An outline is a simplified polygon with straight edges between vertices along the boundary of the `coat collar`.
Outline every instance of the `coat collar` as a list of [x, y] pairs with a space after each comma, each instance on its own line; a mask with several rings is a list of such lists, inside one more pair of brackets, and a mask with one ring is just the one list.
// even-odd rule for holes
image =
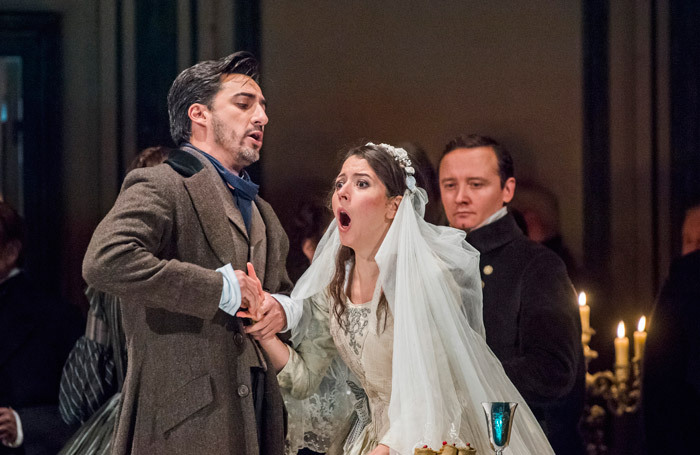
[[[273, 277], [278, 276], [277, 270], [280, 266], [277, 258], [281, 257], [286, 258], [287, 253], [282, 254], [282, 249], [288, 248], [288, 242], [286, 247], [282, 247], [287, 242], [287, 238], [273, 209], [269, 204], [258, 196], [255, 200], [256, 207], [257, 207], [264, 224], [264, 234], [266, 241], [266, 260], [264, 281], [263, 285], [264, 289], [271, 289], [277, 286], [277, 284], [273, 285]], [[284, 261], [281, 265], [282, 271], [285, 268]], [[255, 244], [255, 238], [251, 240]]]
[[[248, 234], [242, 216], [235, 206], [234, 199], [223, 181], [214, 167], [205, 157], [192, 153], [204, 166], [202, 170], [184, 180], [184, 185], [194, 205], [204, 233], [210, 243], [215, 254], [223, 264], [232, 262], [235, 255], [235, 247], [231, 239], [229, 222], [233, 224], [243, 238], [248, 241]], [[226, 217], [221, 216], [222, 202], [224, 213]]]
[[[258, 197], [255, 198], [254, 203], [258, 209], [265, 225], [264, 230], [252, 234], [254, 238], [250, 238], [242, 217], [229, 190], [212, 164], [204, 157], [197, 153], [193, 153], [186, 150], [186, 152], [197, 158], [203, 165], [203, 169], [190, 177], [184, 179], [184, 184], [194, 205], [204, 233], [210, 243], [215, 254], [222, 264], [234, 263], [235, 251], [235, 246], [231, 239], [229, 222], [232, 223], [248, 244], [257, 244], [263, 236], [267, 236], [267, 255], [274, 253], [271, 249], [269, 226], [275, 216], [271, 208]], [[226, 217], [221, 216], [221, 201], [223, 201], [223, 207]], [[266, 269], [272, 266], [272, 261], [267, 261]], [[266, 278], [272, 274], [265, 273]]]
[[492, 251], [524, 235], [522, 231], [518, 226], [513, 216], [509, 212], [507, 215], [489, 224], [470, 232], [467, 237], [467, 241], [473, 246], [482, 254]]

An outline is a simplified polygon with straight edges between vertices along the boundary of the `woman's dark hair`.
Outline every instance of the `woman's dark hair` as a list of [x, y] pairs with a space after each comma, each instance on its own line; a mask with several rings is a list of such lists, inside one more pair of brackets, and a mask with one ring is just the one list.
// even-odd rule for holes
[[332, 212], [329, 207], [323, 200], [312, 199], [308, 199], [301, 202], [295, 212], [296, 214], [292, 221], [288, 234], [290, 242], [290, 249], [287, 258], [287, 269], [290, 278], [294, 284], [309, 266], [309, 260], [304, 253], [302, 249], [304, 242], [308, 240], [312, 242], [315, 248], [318, 244], [330, 222], [333, 217]]
[[[349, 150], [344, 157], [343, 162], [353, 156], [366, 160], [386, 188], [386, 197], [391, 198], [403, 195], [406, 189], [406, 174], [392, 154], [382, 146], [372, 145], [363, 145]], [[328, 290], [333, 302], [333, 311], [340, 326], [347, 330], [347, 325], [344, 316], [346, 308], [345, 303], [352, 287], [354, 264], [354, 251], [349, 247], [341, 246], [336, 257], [335, 271]], [[378, 324], [382, 313], [384, 316], [384, 324], [386, 324], [386, 313], [388, 306], [385, 296], [382, 292], [377, 310], [377, 316]], [[348, 264], [350, 265], [350, 272], [347, 276], [346, 284], [346, 272]]]
[[412, 166], [415, 171], [416, 184], [425, 190], [428, 197], [428, 201], [425, 207], [424, 219], [429, 223], [439, 225], [445, 224], [445, 219], [441, 203], [439, 181], [437, 173], [425, 149], [420, 144], [409, 142], [398, 143], [398, 146], [406, 150], [412, 162]]
[[143, 149], [138, 155], [137, 154], [131, 162], [126, 171], [127, 173], [134, 169], [150, 167], [162, 163], [168, 159], [173, 150], [171, 148], [163, 146], [154, 146]]

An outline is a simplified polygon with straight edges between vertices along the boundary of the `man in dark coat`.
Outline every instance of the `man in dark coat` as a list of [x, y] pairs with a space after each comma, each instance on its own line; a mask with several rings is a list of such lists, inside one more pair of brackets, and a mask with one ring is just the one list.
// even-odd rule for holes
[[17, 267], [22, 248], [21, 221], [14, 209], [0, 200], [0, 333], [2, 337], [0, 344], [0, 454], [23, 454], [32, 455], [57, 453], [70, 435], [70, 429], [61, 421], [58, 411], [58, 388], [63, 365], [73, 344], [82, 332], [83, 324], [79, 310], [39, 291], [37, 283], [31, 281], [23, 271]]
[[643, 364], [642, 397], [642, 407], [646, 433], [646, 444], [649, 449], [648, 453], [680, 453], [692, 451], [697, 443], [695, 439], [700, 425], [700, 332], [700, 251], [692, 252], [673, 261], [669, 275], [661, 291], [651, 317]]
[[479, 251], [484, 303], [484, 321], [487, 343], [502, 363], [508, 376], [527, 402], [542, 426], [556, 454], [582, 454], [584, 449], [579, 427], [585, 399], [585, 366], [581, 341], [581, 328], [575, 293], [562, 260], [552, 251], [528, 239], [519, 228], [505, 206], [512, 199], [515, 189], [512, 158], [505, 148], [491, 138], [473, 135], [454, 139], [446, 147], [439, 166], [439, 177], [442, 200], [450, 226], [468, 231], [467, 241]]
[[[202, 62], [180, 73], [167, 95], [172, 137], [180, 147], [164, 164], [129, 172], [115, 205], [95, 231], [84, 260], [83, 273], [88, 285], [120, 297], [129, 364], [123, 389], [122, 404], [112, 454], [199, 454], [282, 455], [284, 447], [283, 405], [275, 374], [251, 334], [263, 336], [294, 324], [283, 294], [292, 290], [285, 268], [289, 242], [271, 207], [257, 195], [257, 187], [243, 170], [258, 159], [267, 118], [264, 98], [257, 82], [257, 61], [245, 51], [214, 61]], [[253, 325], [236, 315], [241, 307], [263, 318]]]

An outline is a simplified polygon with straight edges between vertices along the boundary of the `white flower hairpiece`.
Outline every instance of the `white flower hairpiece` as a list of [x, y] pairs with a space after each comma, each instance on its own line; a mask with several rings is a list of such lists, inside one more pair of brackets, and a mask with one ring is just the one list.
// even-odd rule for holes
[[372, 146], [382, 148], [394, 157], [406, 174], [406, 183], [409, 190], [415, 191], [416, 187], [415, 170], [412, 166], [412, 163], [406, 150], [402, 148], [395, 147], [391, 145], [383, 143], [378, 145], [371, 142], [367, 142], [366, 146]]

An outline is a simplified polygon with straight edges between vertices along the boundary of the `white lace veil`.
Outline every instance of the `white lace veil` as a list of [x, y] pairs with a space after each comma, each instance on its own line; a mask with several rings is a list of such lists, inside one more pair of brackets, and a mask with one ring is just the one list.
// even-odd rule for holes
[[[490, 448], [482, 402], [506, 401], [519, 403], [507, 453], [541, 455], [553, 453], [544, 433], [524, 400], [507, 377], [500, 363], [486, 344], [483, 322], [481, 281], [479, 270], [479, 253], [466, 242], [464, 232], [451, 228], [431, 225], [422, 219], [427, 198], [424, 190], [414, 187], [405, 192], [394, 220], [375, 258], [380, 271], [379, 280], [394, 317], [394, 329], [391, 400], [389, 408], [390, 430], [381, 440], [392, 448], [392, 453], [412, 455], [414, 447], [426, 445], [437, 450], [445, 440], [451, 443], [470, 443], [482, 453], [488, 453]], [[293, 299], [303, 299], [325, 291], [333, 276], [340, 240], [335, 219], [320, 242], [311, 266], [297, 284], [292, 294]]]

